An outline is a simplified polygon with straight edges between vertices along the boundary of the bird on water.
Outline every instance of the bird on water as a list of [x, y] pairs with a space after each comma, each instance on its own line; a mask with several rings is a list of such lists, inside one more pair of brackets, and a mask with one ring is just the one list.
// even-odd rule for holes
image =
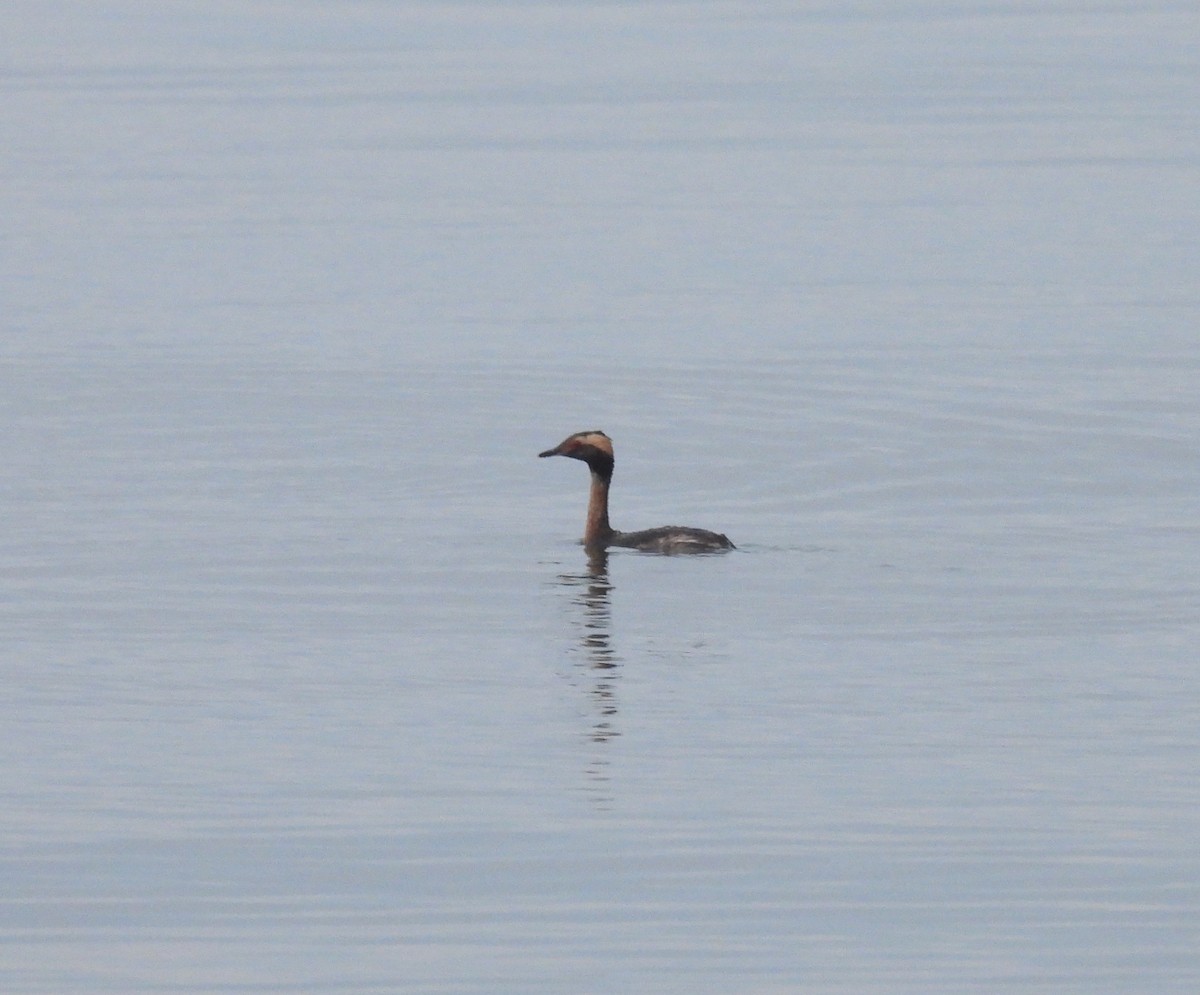
[[634, 532], [620, 532], [610, 527], [608, 515], [608, 497], [614, 465], [613, 442], [602, 430], [592, 430], [574, 433], [556, 447], [539, 453], [539, 457], [564, 456], [586, 462], [592, 475], [583, 545], [590, 551], [618, 547], [665, 554], [718, 552], [736, 548], [726, 535], [696, 528], [676, 526], [667, 526]]

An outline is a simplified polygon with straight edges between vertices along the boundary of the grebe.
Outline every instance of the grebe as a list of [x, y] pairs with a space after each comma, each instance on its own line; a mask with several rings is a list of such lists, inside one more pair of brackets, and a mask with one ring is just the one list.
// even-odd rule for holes
[[591, 484], [583, 544], [588, 550], [601, 550], [611, 547], [622, 547], [667, 554], [717, 552], [736, 548], [727, 536], [702, 529], [674, 526], [668, 526], [635, 532], [620, 532], [611, 528], [608, 517], [608, 495], [614, 464], [612, 440], [600, 429], [574, 433], [556, 447], [539, 453], [539, 457], [565, 456], [586, 462], [591, 472]]

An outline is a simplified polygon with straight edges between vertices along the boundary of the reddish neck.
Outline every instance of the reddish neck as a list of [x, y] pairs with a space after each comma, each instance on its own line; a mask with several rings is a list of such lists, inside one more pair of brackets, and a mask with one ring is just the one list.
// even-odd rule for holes
[[601, 474], [594, 471], [591, 474], [591, 482], [588, 507], [583, 542], [586, 547], [592, 548], [606, 546], [613, 533], [608, 518], [608, 503], [609, 479]]

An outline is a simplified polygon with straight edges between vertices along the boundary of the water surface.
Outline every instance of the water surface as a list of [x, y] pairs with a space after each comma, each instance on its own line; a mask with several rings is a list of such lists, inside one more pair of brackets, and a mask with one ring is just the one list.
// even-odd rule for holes
[[[6, 328], [0, 344], [0, 676], [0, 980], [8, 993], [159, 992], [1193, 992], [1200, 981], [1200, 689], [1194, 663], [1200, 600], [1195, 110], [1190, 48], [1198, 17], [1182, 4], [988, 11], [960, 5], [584, 5], [566, 12], [539, 5], [204, 5], [165, 17], [118, 2], [7, 7], [0, 198], [10, 233], [0, 265]], [[613, 524], [627, 530], [675, 522], [726, 531], [740, 549], [725, 556], [668, 559], [619, 550], [590, 564], [579, 546], [587, 479], [579, 464], [535, 458], [570, 432], [596, 426], [616, 440]]]

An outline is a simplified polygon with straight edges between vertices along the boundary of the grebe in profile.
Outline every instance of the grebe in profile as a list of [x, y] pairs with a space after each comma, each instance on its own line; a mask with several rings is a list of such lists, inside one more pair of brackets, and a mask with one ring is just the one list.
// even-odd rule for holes
[[633, 548], [643, 551], [672, 554], [717, 552], [736, 548], [727, 536], [702, 529], [674, 526], [668, 526], [635, 532], [620, 532], [611, 528], [608, 517], [608, 494], [614, 466], [614, 457], [611, 439], [602, 431], [592, 430], [573, 434], [556, 447], [539, 453], [539, 457], [565, 456], [586, 462], [591, 472], [591, 484], [583, 544], [588, 550], [601, 550], [611, 547]]

